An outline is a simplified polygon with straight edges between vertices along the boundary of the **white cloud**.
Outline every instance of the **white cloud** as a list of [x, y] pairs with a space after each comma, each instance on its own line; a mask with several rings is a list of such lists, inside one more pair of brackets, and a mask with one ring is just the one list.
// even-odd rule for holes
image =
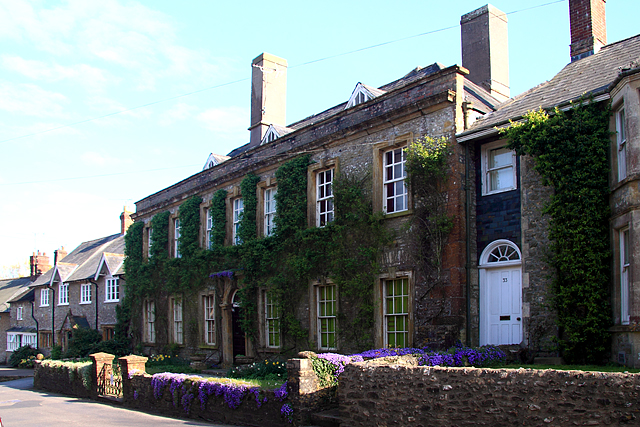
[[64, 118], [68, 116], [64, 111], [63, 104], [68, 104], [68, 99], [62, 94], [45, 90], [36, 85], [30, 84], [11, 84], [4, 81], [0, 81], [0, 110], [4, 110], [13, 113], [18, 113], [30, 116], [41, 117], [55, 117]]
[[[211, 62], [208, 53], [187, 48], [178, 44], [175, 27], [171, 17], [133, 1], [104, 0], [100, 1], [73, 0], [48, 8], [41, 6], [36, 7], [28, 0], [13, 0], [0, 3], [0, 39], [7, 38], [28, 42], [40, 50], [59, 56], [81, 56], [86, 59], [78, 62], [90, 62], [96, 58], [105, 64], [120, 67], [134, 74], [131, 80], [138, 90], [156, 89], [157, 78], [192, 76], [192, 84], [210, 83], [219, 68]], [[43, 71], [29, 70], [40, 75]]]
[[88, 88], [94, 90], [104, 87], [110, 81], [115, 80], [106, 71], [86, 64], [76, 64], [69, 66], [64, 66], [58, 63], [24, 59], [18, 56], [2, 55], [2, 64], [5, 69], [17, 72], [32, 79], [50, 82], [56, 82], [64, 80], [70, 80], [79, 83]]
[[187, 119], [193, 116], [194, 111], [196, 111], [197, 107], [181, 102], [176, 104], [161, 114], [158, 121], [161, 126], [168, 126], [180, 121]]
[[238, 107], [231, 107], [227, 108], [217, 108], [209, 109], [199, 114], [197, 118], [203, 123], [204, 127], [215, 132], [225, 134], [240, 135], [247, 136], [247, 131], [246, 130], [249, 126], [248, 120], [249, 114], [248, 110]]

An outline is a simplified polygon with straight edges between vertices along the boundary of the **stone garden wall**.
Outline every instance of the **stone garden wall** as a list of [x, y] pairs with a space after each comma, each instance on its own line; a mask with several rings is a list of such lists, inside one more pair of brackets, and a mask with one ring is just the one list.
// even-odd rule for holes
[[494, 369], [427, 367], [403, 365], [384, 365], [372, 361], [348, 364], [340, 377], [338, 396], [343, 426], [431, 426], [513, 426], [638, 425], [640, 421], [640, 374], [520, 369]]

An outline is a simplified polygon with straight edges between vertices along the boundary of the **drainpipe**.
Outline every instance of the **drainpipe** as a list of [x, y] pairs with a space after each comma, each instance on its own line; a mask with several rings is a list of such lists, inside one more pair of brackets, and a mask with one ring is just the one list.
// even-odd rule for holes
[[52, 317], [51, 325], [52, 341], [52, 347], [55, 346], [56, 342], [55, 329], [55, 290], [52, 286], [48, 285], [46, 287], [51, 290], [50, 300]]
[[95, 328], [98, 332], [99, 309], [98, 294], [98, 283], [90, 279], [89, 278], [89, 282], [95, 285], [96, 290], [95, 295]]
[[32, 308], [31, 312], [31, 316], [34, 321], [36, 325], [36, 348], [39, 348], [39, 324], [35, 316], [34, 315], [34, 307], [35, 301], [32, 301], [31, 304], [31, 308]]
[[465, 267], [466, 273], [466, 345], [471, 347], [471, 303], [470, 292], [471, 288], [470, 284], [471, 262], [470, 258], [471, 250], [471, 232], [470, 228], [471, 206], [471, 188], [469, 180], [470, 170], [470, 157], [469, 142], [465, 142], [465, 147], [465, 217], [466, 239], [466, 263]]

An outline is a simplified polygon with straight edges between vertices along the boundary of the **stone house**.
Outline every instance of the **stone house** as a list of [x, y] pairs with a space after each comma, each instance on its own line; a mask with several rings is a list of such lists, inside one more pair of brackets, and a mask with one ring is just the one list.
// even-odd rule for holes
[[[250, 134], [248, 143], [206, 165], [203, 171], [137, 202], [134, 220], [144, 228], [132, 241], [132, 249], [142, 247], [143, 267], [151, 265], [150, 248], [160, 244], [179, 266], [185, 221], [180, 216], [180, 207], [195, 197], [200, 198], [197, 245], [205, 249], [212, 245], [215, 220], [212, 216], [220, 189], [225, 191], [223, 241], [226, 246], [243, 245], [239, 235], [244, 217], [255, 217], [256, 236], [266, 239], [273, 233], [273, 221], [280, 211], [274, 197], [282, 183], [276, 179], [277, 170], [291, 160], [309, 155], [305, 178], [306, 229], [321, 228], [335, 220], [333, 183], [346, 176], [366, 183], [364, 190], [373, 213], [384, 215], [383, 226], [394, 234], [393, 242], [382, 251], [373, 282], [371, 344], [377, 347], [398, 346], [450, 345], [459, 340], [473, 345], [478, 328], [470, 315], [468, 280], [470, 225], [465, 219], [467, 206], [465, 187], [469, 174], [464, 145], [450, 143], [475, 117], [488, 113], [509, 96], [506, 15], [490, 5], [462, 17], [463, 65], [445, 67], [437, 63], [413, 69], [399, 79], [376, 89], [359, 82], [343, 103], [293, 124], [285, 122], [286, 60], [264, 53], [253, 60]], [[184, 301], [185, 293], [171, 292], [171, 279], [161, 273], [152, 280], [168, 284], [144, 299], [134, 301], [136, 315], [131, 319], [135, 342], [149, 352], [161, 352], [168, 346], [177, 346], [185, 354], [201, 353], [227, 365], [239, 356], [256, 357], [293, 349], [282, 336], [279, 300], [263, 286], [254, 296], [256, 333], [250, 336], [240, 327], [242, 306], [250, 302], [239, 296], [247, 283], [242, 271], [206, 271], [215, 277], [198, 289], [192, 301]], [[405, 180], [405, 147], [425, 137], [446, 138], [452, 150], [447, 162], [449, 178], [444, 189], [446, 212], [453, 222], [442, 254], [442, 284], [436, 287], [418, 273], [411, 249], [411, 234], [408, 230], [417, 203]], [[311, 278], [292, 310], [305, 341], [303, 349], [346, 352], [355, 349], [353, 343], [339, 338], [343, 316], [350, 308], [330, 273]], [[241, 182], [250, 174], [256, 175], [256, 195], [243, 193]], [[256, 197], [256, 212], [244, 211], [245, 201]], [[163, 231], [161, 236], [153, 221], [164, 214]], [[129, 285], [137, 279], [135, 271], [128, 271]]]
[[466, 130], [456, 135], [457, 141], [470, 153], [476, 174], [471, 200], [475, 207], [474, 273], [470, 276], [474, 323], [480, 326], [478, 340], [480, 344], [523, 344], [544, 356], [556, 331], [551, 305], [551, 286], [554, 276], [549, 261], [548, 217], [541, 213], [553, 190], [544, 186], [530, 156], [519, 156], [505, 147], [506, 141], [499, 136], [498, 129], [509, 125], [509, 121], [520, 121], [525, 113], [542, 108], [549, 111], [556, 107], [567, 112], [582, 97], [612, 108], [610, 157], [611, 165], [610, 184], [612, 269], [613, 273], [610, 289], [612, 311], [613, 359], [630, 366], [640, 366], [640, 336], [635, 327], [640, 319], [640, 260], [639, 218], [640, 196], [637, 190], [640, 170], [639, 80], [640, 35], [606, 45], [605, 0], [571, 0], [569, 4], [571, 23], [571, 62], [550, 80], [502, 104], [492, 113], [480, 118]]
[[32, 308], [33, 294], [29, 287], [40, 275], [50, 269], [49, 258], [46, 254], [38, 252], [30, 256], [30, 276], [17, 278], [0, 280], [0, 363], [7, 361], [13, 351], [24, 345], [36, 345], [36, 330], [32, 315]]
[[67, 254], [64, 249], [56, 251], [53, 268], [33, 282], [29, 287], [33, 293], [34, 315], [38, 336], [38, 347], [49, 353], [54, 345], [60, 345], [66, 351], [73, 328], [91, 328], [101, 332], [104, 341], [114, 338], [116, 319], [116, 308], [120, 303], [122, 297], [124, 278], [123, 264], [124, 260], [124, 234], [131, 221], [126, 208], [121, 217], [121, 233], [85, 242]]

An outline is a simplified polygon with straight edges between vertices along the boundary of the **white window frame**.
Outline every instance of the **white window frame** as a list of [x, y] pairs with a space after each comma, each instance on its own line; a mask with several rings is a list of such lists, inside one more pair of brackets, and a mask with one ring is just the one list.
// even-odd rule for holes
[[280, 317], [280, 311], [277, 303], [273, 300], [268, 292], [264, 292], [265, 316], [265, 342], [267, 348], [280, 348], [281, 344]]
[[16, 350], [21, 347], [22, 338], [22, 334], [8, 333], [7, 334], [7, 351], [11, 351], [12, 352]]
[[24, 309], [22, 306], [18, 306], [16, 309], [16, 320], [23, 320], [23, 315]]
[[105, 277], [105, 302], [119, 302], [120, 300], [119, 277]]
[[317, 287], [317, 318], [318, 348], [321, 350], [337, 350], [337, 286], [334, 284], [327, 284]]
[[206, 209], [206, 240], [205, 245], [206, 243], [206, 248], [210, 250], [212, 249], [211, 233], [213, 226], [213, 219], [211, 215], [211, 208], [207, 208], [209, 209]]
[[216, 299], [214, 294], [203, 295], [204, 333], [204, 341], [206, 345], [216, 345], [216, 316], [215, 303]]
[[50, 289], [46, 288], [42, 288], [40, 294], [40, 307], [48, 307], [50, 304]]
[[150, 227], [148, 229], [148, 257], [151, 257], [152, 255], [152, 251], [153, 241], [152, 237], [153, 229], [154, 228]]
[[316, 179], [316, 227], [323, 227], [334, 220], [334, 204], [333, 183], [335, 175], [335, 168], [329, 168], [329, 169], [317, 172]]
[[176, 297], [173, 301], [173, 342], [179, 344], [183, 344], [184, 335], [183, 332], [183, 308], [182, 299]]
[[147, 343], [155, 343], [156, 339], [155, 322], [155, 305], [154, 301], [146, 301], [145, 304], [145, 339]]
[[274, 220], [277, 214], [276, 200], [275, 197], [277, 193], [277, 187], [272, 187], [264, 190], [264, 236], [270, 236], [274, 235], [275, 231], [275, 225]]
[[242, 244], [242, 242], [238, 234], [240, 223], [243, 215], [244, 209], [243, 198], [237, 198], [233, 200], [233, 228], [232, 239], [233, 245], [237, 245]]
[[630, 289], [629, 285], [630, 255], [630, 231], [629, 226], [619, 230], [620, 268], [620, 296], [621, 318], [621, 324], [626, 325], [630, 324]]
[[81, 295], [80, 300], [80, 304], [90, 304], [91, 302], [91, 283], [83, 283], [82, 285], [81, 283], [80, 293]]
[[58, 305], [69, 305], [69, 287], [68, 283], [60, 283], [58, 286], [58, 299], [59, 297]]
[[[384, 324], [384, 347], [410, 347], [410, 331], [409, 324], [410, 320], [409, 305], [409, 301], [410, 287], [409, 278], [405, 276], [392, 279], [385, 279], [383, 286], [383, 302]], [[395, 287], [396, 282], [401, 282], [401, 286], [406, 286], [406, 293], [397, 294]], [[398, 299], [402, 299], [401, 304], [400, 311], [396, 311]], [[398, 327], [399, 319], [405, 324], [403, 328]], [[399, 343], [398, 336], [402, 336], [403, 342]], [[389, 294], [389, 286], [394, 286]]]
[[617, 151], [618, 173], [618, 181], [624, 180], [627, 176], [627, 157], [626, 153], [627, 149], [626, 120], [625, 111], [623, 106], [615, 112], [616, 122], [616, 129]]
[[174, 258], [181, 258], [180, 247], [180, 243], [179, 241], [181, 233], [181, 228], [180, 219], [175, 217], [174, 222]]
[[[506, 141], [495, 141], [495, 142], [483, 145], [481, 148], [481, 153], [482, 195], [490, 195], [517, 189], [517, 179], [516, 154], [514, 150], [511, 150], [511, 164], [493, 168], [490, 168], [489, 164], [491, 151], [506, 148]], [[490, 173], [508, 169], [511, 168], [512, 174], [512, 185], [510, 186], [497, 189], [491, 189], [491, 184]]]
[[[385, 213], [390, 214], [400, 212], [408, 211], [408, 190], [406, 180], [406, 170], [405, 166], [406, 160], [405, 146], [383, 151], [383, 209]], [[400, 206], [397, 206], [397, 200], [400, 200]], [[398, 187], [401, 187], [400, 192]]]

